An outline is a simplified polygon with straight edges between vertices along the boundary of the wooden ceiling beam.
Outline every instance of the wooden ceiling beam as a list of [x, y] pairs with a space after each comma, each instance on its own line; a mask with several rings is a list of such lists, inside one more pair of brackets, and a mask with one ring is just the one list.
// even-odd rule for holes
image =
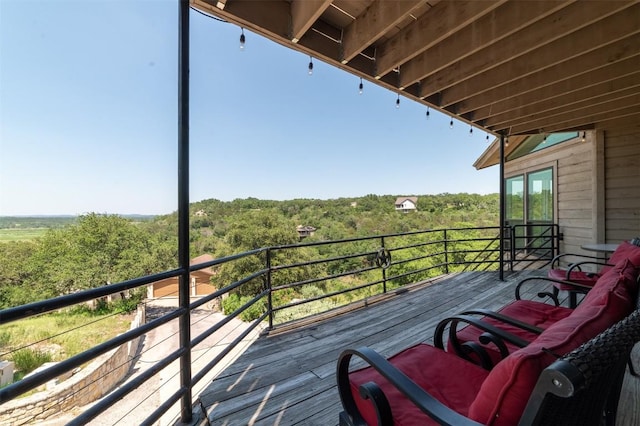
[[634, 114], [630, 114], [623, 117], [605, 120], [599, 121], [595, 123], [595, 129], [609, 129], [613, 128], [618, 129], [634, 128], [636, 131], [640, 131], [640, 110]]
[[[638, 58], [634, 57], [622, 61], [616, 62], [611, 65], [594, 70], [565, 79], [523, 94], [503, 100], [497, 101], [489, 105], [473, 110], [475, 120], [482, 120], [491, 117], [501, 116], [519, 110], [515, 115], [522, 115], [534, 111], [544, 110], [543, 103], [547, 103], [560, 98], [564, 99], [558, 103], [569, 101], [573, 98], [577, 99], [579, 95], [597, 96], [609, 91], [614, 91], [623, 88], [625, 84], [634, 84], [640, 77], [640, 69], [638, 69]], [[462, 103], [458, 105], [463, 113], [469, 112]]]
[[332, 3], [332, 0], [293, 0], [290, 7], [291, 15], [291, 33], [290, 38], [293, 43], [297, 43], [313, 24]]
[[551, 122], [558, 116], [566, 114], [569, 111], [583, 111], [587, 109], [595, 111], [606, 112], [606, 108], [613, 109], [618, 109], [626, 107], [630, 103], [635, 103], [634, 97], [638, 92], [638, 84], [613, 92], [594, 97], [567, 105], [560, 105], [555, 108], [510, 118], [509, 120], [488, 119], [483, 123], [486, 127], [493, 128], [507, 126], [519, 126], [527, 123], [538, 122], [545, 120]]
[[476, 110], [482, 107], [488, 107], [497, 100], [506, 100], [539, 90], [554, 83], [574, 78], [592, 70], [603, 68], [603, 65], [609, 65], [628, 59], [634, 62], [640, 53], [640, 34], [636, 34], [628, 38], [609, 45], [598, 48], [573, 60], [558, 64], [507, 84], [499, 84], [482, 93], [456, 104], [456, 108], [462, 113]]
[[482, 16], [504, 3], [507, 0], [477, 1], [471, 0], [465, 1], [459, 0], [457, 1], [444, 1], [437, 4], [420, 17], [415, 23], [406, 27], [393, 37], [384, 43], [377, 46], [376, 61], [377, 68], [376, 77], [380, 78], [435, 44], [463, 28]]
[[215, 6], [218, 0], [193, 0], [193, 4], [200, 9], [204, 10], [235, 24], [248, 29], [280, 43], [285, 40], [289, 41], [290, 25], [290, 6], [289, 2], [282, 0], [277, 0], [267, 2], [251, 0], [246, 1], [226, 0], [224, 9], [220, 9]]
[[617, 119], [638, 113], [640, 105], [640, 94], [636, 94], [635, 96], [631, 97], [624, 107], [620, 108], [618, 102], [611, 102], [611, 110], [609, 110], [607, 104], [602, 104], [597, 108], [587, 108], [572, 110], [560, 115], [555, 116], [550, 119], [545, 119], [520, 125], [506, 127], [502, 129], [493, 129], [496, 130], [510, 130], [510, 134], [523, 134], [550, 133], [564, 131], [568, 129], [573, 129], [591, 125], [600, 121]]
[[442, 69], [468, 57], [482, 49], [508, 37], [508, 36], [572, 3], [577, 0], [568, 0], [563, 2], [555, 1], [542, 1], [508, 2], [493, 10], [475, 22], [455, 33], [436, 45], [432, 46], [408, 62], [402, 65], [401, 86], [405, 86], [421, 80]]
[[[529, 75], [560, 63], [565, 63], [599, 47], [607, 45], [634, 34], [640, 32], [640, 4], [636, 3], [629, 8], [620, 11], [601, 20], [597, 27], [591, 26], [584, 27], [573, 33], [571, 37], [557, 39], [526, 54], [472, 76], [468, 67], [458, 72], [450, 70], [450, 75], [442, 75], [435, 77], [433, 83], [430, 77], [426, 89], [423, 84], [423, 93], [430, 93], [437, 79], [443, 87], [450, 87], [443, 92], [442, 99], [442, 106], [446, 107], [505, 83], [524, 78]], [[595, 6], [587, 9], [592, 12], [600, 9]], [[609, 3], [597, 3], [606, 7]], [[469, 74], [469, 78], [463, 78]], [[601, 10], [602, 15], [606, 12]], [[518, 40], [517, 34], [514, 38]]]
[[[566, 110], [570, 108], [579, 108], [584, 105], [594, 105], [601, 102], [622, 98], [638, 91], [640, 84], [640, 68], [638, 72], [612, 81], [602, 83], [566, 94], [546, 99], [541, 93], [538, 99], [544, 99], [543, 101], [528, 103], [522, 103], [519, 108], [515, 108], [503, 114], [497, 114], [484, 119], [483, 125], [491, 127], [499, 126], [504, 123], [515, 124], [520, 124], [530, 119], [544, 115], [550, 115], [560, 110]], [[551, 92], [549, 86], [543, 90]], [[474, 115], [474, 119], [479, 119], [479, 117]]]
[[344, 30], [342, 42], [343, 50], [341, 61], [345, 65], [363, 50], [372, 44], [379, 38], [401, 22], [416, 9], [424, 5], [426, 0], [385, 1], [381, 0], [377, 0], [359, 17]]

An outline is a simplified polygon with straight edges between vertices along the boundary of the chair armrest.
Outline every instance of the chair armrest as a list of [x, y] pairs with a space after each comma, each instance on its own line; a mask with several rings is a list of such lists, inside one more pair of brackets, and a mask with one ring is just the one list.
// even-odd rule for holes
[[522, 338], [469, 315], [457, 315], [446, 318], [438, 323], [434, 332], [434, 346], [444, 350], [444, 337], [445, 331], [448, 327], [448, 338], [455, 351], [458, 356], [471, 362], [477, 362], [468, 356], [468, 350], [473, 351], [480, 358], [481, 366], [489, 371], [493, 366], [488, 355], [481, 347], [479, 352], [477, 347], [461, 344], [457, 337], [458, 325], [459, 323], [472, 326], [485, 332], [480, 337], [480, 342], [486, 345], [492, 343], [498, 348], [503, 359], [510, 354], [504, 342], [507, 342], [519, 347], [525, 347], [530, 343]]
[[[546, 277], [539, 276], [537, 277], [532, 277], [526, 278], [520, 281], [517, 285], [515, 291], [515, 296], [516, 300], [522, 300], [520, 292], [522, 286], [527, 283], [533, 282], [544, 281], [546, 286], [551, 283], [555, 283], [562, 284], [571, 288], [573, 291], [578, 292], [587, 293], [592, 287], [579, 284], [574, 282]], [[546, 291], [542, 291], [536, 295], [541, 298], [547, 297], [551, 298], [556, 306], [560, 306], [558, 298], [553, 294]]]
[[[343, 405], [353, 426], [362, 426], [366, 424], [356, 405], [350, 389], [349, 376], [349, 366], [351, 358], [355, 356], [363, 360], [385, 378], [424, 413], [443, 425], [479, 426], [480, 424], [456, 412], [443, 404], [423, 389], [374, 350], [366, 347], [361, 347], [357, 349], [346, 349], [339, 356], [337, 368], [337, 378], [339, 394]], [[392, 424], [391, 409], [379, 386], [372, 382], [367, 382], [358, 389], [364, 398], [373, 397], [372, 402], [377, 412], [379, 425]]]
[[486, 309], [474, 309], [461, 312], [460, 315], [482, 315], [522, 329], [536, 334], [541, 334], [544, 329], [527, 323], [522, 321], [497, 312]]
[[615, 265], [604, 262], [590, 261], [580, 261], [582, 262], [577, 262], [570, 264], [567, 270], [567, 278], [569, 278], [572, 271], [575, 270], [581, 271], [581, 266], [584, 265], [591, 265], [608, 266], [612, 267], [615, 266]]
[[572, 257], [591, 259], [601, 260], [602, 259], [596, 256], [595, 256], [571, 253], [563, 253], [557, 255], [552, 259], [551, 263], [551, 267], [552, 269], [559, 265], [561, 259], [565, 257], [571, 256]]

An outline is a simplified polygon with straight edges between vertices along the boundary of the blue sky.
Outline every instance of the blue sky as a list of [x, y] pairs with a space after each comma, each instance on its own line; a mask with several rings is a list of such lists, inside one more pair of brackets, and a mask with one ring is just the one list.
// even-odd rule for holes
[[[100, 0], [56, 1], [0, 0], [0, 215], [111, 213], [165, 214], [177, 209], [177, 2], [165, 0], [150, 1]], [[358, 95], [358, 78], [315, 59], [313, 76], [307, 73], [309, 57], [267, 40], [246, 30], [246, 49], [239, 50], [240, 28], [191, 12], [191, 122], [191, 201], [213, 198], [224, 200], [251, 197], [272, 199], [357, 197], [369, 194], [405, 195], [468, 192], [485, 194], [498, 192], [498, 167], [477, 172], [471, 165], [487, 147], [486, 134], [477, 128], [470, 137], [469, 126], [457, 120], [451, 130], [448, 117], [432, 110], [428, 121], [425, 107], [402, 97], [399, 110], [395, 105], [397, 94], [364, 81], [363, 95]]]

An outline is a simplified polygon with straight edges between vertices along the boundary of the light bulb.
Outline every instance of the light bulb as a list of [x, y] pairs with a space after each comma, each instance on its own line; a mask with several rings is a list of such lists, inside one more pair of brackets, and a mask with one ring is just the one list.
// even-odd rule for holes
[[430, 112], [428, 107], [426, 113], [426, 119], [429, 120], [430, 116]]
[[454, 128], [453, 127], [453, 121], [451, 118], [449, 125], [450, 129]]
[[469, 134], [469, 136], [472, 136], [473, 134], [473, 127], [470, 127]]
[[584, 142], [586, 141], [586, 132], [583, 132], [581, 141]]
[[509, 143], [508, 138], [505, 138], [505, 146], [508, 147], [509, 145]]
[[308, 74], [311, 75], [313, 74], [313, 64], [312, 59], [310, 56], [310, 61], [308, 67]]
[[245, 40], [246, 42], [245, 36], [243, 30], [243, 28], [241, 28], [240, 43], [239, 48], [241, 49], [239, 50], [244, 50], [245, 46]]
[[487, 134], [486, 137], [486, 141], [489, 142], [489, 134]]
[[400, 105], [400, 100], [399, 95], [398, 93], [398, 97], [396, 101], [396, 108], [399, 109]]
[[362, 78], [360, 78], [359, 89], [359, 94], [361, 95], [363, 92], [363, 85]]

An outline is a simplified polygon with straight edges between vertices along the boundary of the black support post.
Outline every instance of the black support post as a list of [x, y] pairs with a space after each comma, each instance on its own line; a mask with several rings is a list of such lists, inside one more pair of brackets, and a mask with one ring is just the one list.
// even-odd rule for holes
[[179, 306], [184, 309], [184, 313], [179, 317], [179, 336], [180, 346], [184, 351], [180, 358], [180, 382], [184, 393], [181, 399], [181, 421], [186, 424], [192, 421], [191, 362], [190, 313], [189, 307], [190, 301], [190, 271], [189, 228], [189, 60], [189, 40], [190, 26], [189, 15], [190, 9], [189, 0], [179, 0], [179, 36], [178, 105], [178, 238], [179, 266], [181, 270], [179, 289]]
[[499, 175], [500, 185], [499, 198], [500, 210], [499, 214], [500, 228], [500, 256], [499, 279], [504, 281], [504, 250], [505, 244], [504, 229], [506, 212], [505, 185], [504, 158], [505, 154], [504, 150], [505, 144], [505, 135], [504, 132], [500, 134], [500, 138], [499, 155], [500, 159], [499, 166]]

